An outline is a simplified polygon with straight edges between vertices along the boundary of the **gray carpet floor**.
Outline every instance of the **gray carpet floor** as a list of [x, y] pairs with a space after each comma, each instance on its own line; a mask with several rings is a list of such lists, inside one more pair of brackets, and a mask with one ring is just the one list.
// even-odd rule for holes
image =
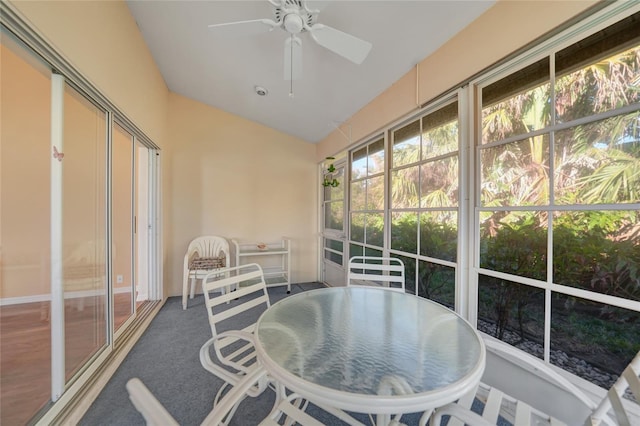
[[[189, 301], [188, 310], [182, 310], [181, 297], [170, 297], [84, 416], [79, 424], [88, 426], [109, 425], [145, 425], [144, 420], [129, 400], [125, 385], [130, 378], [138, 377], [181, 425], [199, 425], [211, 410], [214, 395], [222, 384], [221, 380], [203, 369], [199, 360], [199, 349], [211, 336], [203, 295], [198, 295]], [[235, 418], [244, 419], [236, 425], [249, 425], [256, 424], [267, 415], [274, 403], [274, 393], [266, 390], [260, 398], [248, 398], [241, 406]], [[274, 303], [287, 296], [286, 286], [269, 288], [270, 303]], [[293, 284], [290, 290], [292, 294], [325, 286], [319, 283]]]
[[[125, 385], [130, 378], [138, 377], [182, 426], [199, 425], [211, 411], [213, 398], [223, 382], [202, 368], [199, 359], [200, 346], [210, 338], [211, 334], [202, 294], [189, 301], [189, 308], [183, 312], [180, 297], [169, 298], [82, 419], [79, 424], [83, 426], [115, 425], [122, 426], [144, 425], [145, 421], [130, 402]], [[256, 425], [268, 415], [273, 406], [275, 397], [273, 391], [268, 390], [256, 398], [245, 398], [230, 423], [235, 426], [247, 426]], [[340, 425], [344, 423], [311, 406], [307, 411], [325, 425]], [[268, 289], [271, 304], [288, 296], [285, 287], [273, 287]], [[321, 283], [292, 284], [292, 294], [323, 287]], [[409, 414], [402, 417], [402, 422], [410, 426], [418, 424], [420, 414]], [[353, 414], [359, 420], [368, 424], [366, 415]]]

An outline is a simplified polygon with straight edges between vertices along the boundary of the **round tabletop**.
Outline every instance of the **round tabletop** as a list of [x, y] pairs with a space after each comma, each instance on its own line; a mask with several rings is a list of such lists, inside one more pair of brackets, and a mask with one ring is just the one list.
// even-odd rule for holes
[[290, 296], [274, 304], [262, 314], [256, 325], [256, 349], [260, 360], [275, 379], [285, 386], [318, 403], [351, 411], [385, 414], [418, 412], [438, 407], [457, 399], [474, 388], [479, 382], [485, 367], [485, 348], [480, 336], [467, 321], [454, 312], [435, 302], [409, 294], [374, 288], [352, 287], [336, 287], [309, 291]]

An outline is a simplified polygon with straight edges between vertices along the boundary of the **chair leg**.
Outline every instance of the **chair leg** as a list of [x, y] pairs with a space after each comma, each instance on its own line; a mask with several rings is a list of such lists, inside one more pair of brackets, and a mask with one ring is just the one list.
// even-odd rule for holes
[[391, 419], [391, 415], [385, 414], [379, 414], [377, 415], [376, 416], [376, 425], [379, 426], [385, 426], [390, 425]]
[[183, 283], [182, 302], [183, 310], [187, 310], [187, 297], [188, 293], [189, 279], [187, 275], [185, 274], [183, 278]]
[[194, 277], [191, 278], [190, 293], [190, 298], [193, 299], [195, 295], [196, 279], [195, 275]]
[[282, 413], [276, 416], [275, 416], [279, 409], [280, 404], [287, 396], [285, 387], [281, 383], [278, 382], [269, 384], [274, 386], [275, 396], [274, 404], [272, 409], [268, 417], [273, 419], [277, 422], [279, 422], [281, 417], [282, 417]]

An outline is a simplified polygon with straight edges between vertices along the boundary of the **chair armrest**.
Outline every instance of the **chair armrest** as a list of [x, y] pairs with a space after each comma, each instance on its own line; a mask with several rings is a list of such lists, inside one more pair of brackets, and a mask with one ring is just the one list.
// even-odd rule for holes
[[143, 383], [139, 378], [132, 378], [127, 382], [126, 387], [131, 401], [135, 407], [143, 416], [148, 426], [179, 426], [179, 424]]
[[184, 257], [183, 268], [183, 285], [186, 285], [187, 279], [188, 281], [189, 269], [189, 265], [190, 259], [192, 252], [188, 250]]
[[[211, 338], [203, 344], [200, 350], [200, 360], [203, 367], [210, 372], [221, 377], [227, 382], [234, 383], [238, 380], [238, 374], [241, 372], [246, 374], [253, 370], [253, 365], [247, 366], [240, 362], [236, 362], [224, 356], [216, 345], [218, 341], [230, 338], [247, 341], [252, 346], [254, 346], [254, 335], [248, 332], [239, 330], [229, 330]], [[213, 347], [219, 364], [213, 361], [211, 357], [210, 347]], [[221, 364], [234, 370], [223, 368]], [[247, 351], [250, 345], [245, 345]]]
[[217, 426], [221, 425], [229, 413], [233, 414], [235, 406], [243, 399], [253, 386], [262, 382], [266, 379], [267, 372], [261, 365], [255, 368], [240, 381], [234, 385], [232, 389], [216, 404], [214, 408], [201, 424], [201, 426]]
[[189, 264], [192, 259], [194, 258], [194, 254], [197, 254], [199, 250], [193, 249], [187, 251], [184, 257], [184, 266], [185, 270], [189, 268]]

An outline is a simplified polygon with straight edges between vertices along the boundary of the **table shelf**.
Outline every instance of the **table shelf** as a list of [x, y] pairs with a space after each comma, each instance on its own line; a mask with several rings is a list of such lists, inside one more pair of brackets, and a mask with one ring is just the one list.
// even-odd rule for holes
[[[265, 280], [267, 287], [282, 286], [287, 285], [287, 293], [290, 293], [291, 288], [290, 273], [290, 240], [286, 237], [278, 241], [265, 243], [250, 241], [242, 241], [238, 239], [231, 239], [234, 250], [236, 266], [251, 263], [257, 263], [262, 267]], [[264, 244], [267, 246], [263, 249], [257, 248], [259, 244]]]

